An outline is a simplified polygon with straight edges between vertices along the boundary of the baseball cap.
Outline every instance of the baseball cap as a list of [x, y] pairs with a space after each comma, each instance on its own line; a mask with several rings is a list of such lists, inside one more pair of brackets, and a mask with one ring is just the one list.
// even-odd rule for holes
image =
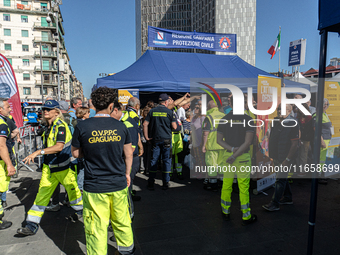
[[60, 110], [68, 111], [69, 109], [69, 104], [65, 101], [59, 101]]
[[160, 93], [159, 100], [160, 101], [165, 101], [169, 99], [169, 97], [166, 93], [162, 93], [161, 95]]
[[49, 109], [53, 109], [57, 108], [60, 109], [60, 107], [59, 103], [55, 100], [48, 100], [46, 102], [45, 100], [45, 104], [42, 106], [42, 109], [46, 108]]

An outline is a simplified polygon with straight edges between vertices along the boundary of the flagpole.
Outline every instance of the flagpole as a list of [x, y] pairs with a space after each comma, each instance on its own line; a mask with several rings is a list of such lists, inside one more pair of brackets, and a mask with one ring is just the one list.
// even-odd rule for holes
[[[280, 48], [282, 47], [279, 47], [279, 74], [280, 72], [280, 55], [281, 49]], [[279, 26], [279, 30], [280, 40], [279, 44], [281, 41], [281, 33], [280, 35], [281, 31], [281, 26]]]

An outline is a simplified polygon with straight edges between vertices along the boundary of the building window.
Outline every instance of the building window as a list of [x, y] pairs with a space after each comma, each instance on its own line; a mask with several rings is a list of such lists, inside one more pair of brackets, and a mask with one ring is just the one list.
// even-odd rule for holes
[[5, 50], [11, 51], [11, 44], [5, 44]]
[[23, 94], [26, 95], [31, 95], [31, 88], [25, 87], [23, 89]]
[[22, 51], [27, 51], [28, 53], [29, 49], [29, 46], [27, 45], [22, 45]]
[[46, 17], [41, 17], [41, 26], [44, 27], [48, 27], [49, 24], [48, 23], [46, 20]]
[[10, 63], [12, 66], [12, 59], [11, 58], [7, 58], [7, 59]]
[[46, 11], [47, 11], [47, 3], [43, 3], [39, 4], [41, 5], [41, 10]]
[[26, 81], [30, 80], [30, 74], [28, 73], [23, 73], [23, 80]]
[[10, 14], [3, 14], [3, 20], [6, 21], [10, 21]]
[[28, 30], [21, 30], [22, 37], [28, 37]]
[[45, 31], [43, 31], [41, 32], [42, 40], [42, 41], [47, 42], [45, 41], [49, 41], [49, 33]]
[[23, 66], [29, 66], [29, 59], [23, 59]]
[[11, 5], [11, 1], [9, 0], [4, 0], [4, 6], [6, 6], [10, 7]]
[[21, 15], [21, 22], [26, 23], [28, 23], [28, 16]]
[[28, 1], [21, 1], [21, 4], [24, 5], [28, 5]]
[[48, 60], [43, 60], [43, 64], [42, 67], [43, 65], [43, 70], [50, 70], [50, 64]]
[[11, 29], [4, 29], [4, 36], [11, 36]]
[[[47, 88], [43, 88], [43, 95], [47, 95]], [[40, 95], [42, 95], [41, 91], [41, 87], [40, 90]]]

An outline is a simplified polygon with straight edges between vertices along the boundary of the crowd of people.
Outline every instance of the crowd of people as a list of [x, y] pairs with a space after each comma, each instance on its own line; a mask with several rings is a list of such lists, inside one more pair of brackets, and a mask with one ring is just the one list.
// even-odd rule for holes
[[[204, 189], [211, 191], [221, 190], [221, 212], [225, 221], [230, 219], [231, 196], [235, 175], [238, 184], [243, 226], [257, 221], [257, 216], [251, 213], [249, 194], [251, 171], [242, 171], [242, 167], [255, 165], [254, 158], [259, 147], [266, 143], [267, 151], [274, 164], [278, 166], [303, 165], [311, 163], [316, 114], [307, 115], [297, 108], [287, 104], [286, 114], [281, 114], [281, 104], [277, 108], [277, 119], [286, 120], [284, 127], [277, 121], [262, 139], [258, 142], [255, 127], [247, 125], [222, 125], [217, 123], [247, 123], [256, 117], [249, 111], [246, 98], [244, 105], [244, 115], [233, 115], [233, 96], [229, 95], [227, 105], [218, 106], [214, 100], [207, 102], [207, 113], [203, 115], [200, 95], [192, 96], [188, 93], [176, 100], [164, 93], [160, 94], [157, 103], [150, 101], [142, 108], [139, 98], [131, 97], [125, 107], [119, 102], [116, 90], [102, 87], [92, 92], [90, 101], [84, 104], [80, 98], [72, 98], [70, 104], [65, 101], [46, 100], [43, 106], [43, 115], [41, 132], [43, 147], [25, 158], [24, 163], [31, 164], [38, 155], [43, 155], [42, 174], [38, 192], [31, 208], [27, 213], [26, 226], [18, 229], [18, 234], [25, 236], [36, 234], [45, 211], [57, 211], [61, 209], [61, 204], [70, 205], [75, 211], [69, 217], [70, 221], [84, 220], [87, 254], [107, 254], [107, 233], [110, 221], [118, 247], [117, 254], [134, 254], [134, 243], [131, 223], [134, 217], [134, 203], [142, 199], [132, 187], [137, 172], [148, 175], [147, 190], [155, 190], [155, 179], [159, 170], [162, 172], [162, 189], [167, 190], [174, 179], [183, 180], [191, 168], [190, 177], [202, 179]], [[16, 163], [13, 159], [13, 139], [20, 139], [15, 124], [10, 117], [10, 107], [6, 99], [0, 99], [0, 200], [0, 230], [11, 227], [11, 222], [3, 220], [6, 201], [3, 196], [8, 188], [10, 176], [14, 176]], [[279, 172], [277, 176], [274, 194], [269, 204], [263, 205], [264, 210], [278, 211], [281, 205], [293, 203], [287, 172]], [[320, 163], [325, 163], [327, 150], [332, 134], [331, 123], [326, 113], [329, 103], [325, 98], [323, 110]], [[213, 171], [201, 172], [193, 171], [195, 165], [203, 168], [209, 166], [225, 166], [236, 170], [224, 172]], [[64, 201], [60, 201], [60, 184], [64, 186], [67, 193]], [[327, 184], [327, 179], [323, 178], [318, 181], [323, 184]], [[313, 108], [308, 104], [302, 104], [308, 110]]]

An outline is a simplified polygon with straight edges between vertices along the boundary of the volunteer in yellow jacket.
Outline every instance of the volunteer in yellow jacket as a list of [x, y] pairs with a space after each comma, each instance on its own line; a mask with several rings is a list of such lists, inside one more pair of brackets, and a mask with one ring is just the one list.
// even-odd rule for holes
[[[6, 122], [5, 123], [5, 118], [9, 116], [11, 109], [9, 104], [8, 99], [0, 98], [0, 158], [1, 156], [0, 162], [0, 200], [3, 192], [7, 192], [10, 180], [10, 176], [14, 175], [16, 171], [11, 161], [10, 155], [11, 149], [10, 141], [9, 139], [11, 135], [10, 131]], [[4, 212], [1, 201], [0, 201], [0, 231], [1, 230], [8, 228], [12, 225], [12, 222], [1, 220], [4, 216]]]
[[34, 235], [38, 230], [41, 219], [52, 195], [59, 182], [64, 186], [67, 192], [71, 207], [77, 212], [71, 216], [71, 220], [77, 220], [82, 214], [83, 205], [82, 196], [77, 184], [77, 178], [76, 174], [71, 168], [71, 144], [72, 136], [67, 124], [63, 120], [62, 114], [59, 108], [59, 103], [54, 100], [47, 100], [43, 106], [44, 120], [49, 125], [47, 130], [43, 134], [43, 145], [44, 149], [38, 150], [27, 157], [24, 160], [26, 164], [33, 162], [35, 157], [39, 155], [44, 155], [44, 158], [42, 170], [42, 176], [40, 181], [38, 193], [31, 209], [28, 211], [26, 220], [27, 224], [25, 228], [20, 228], [17, 230], [18, 234], [25, 235]]

